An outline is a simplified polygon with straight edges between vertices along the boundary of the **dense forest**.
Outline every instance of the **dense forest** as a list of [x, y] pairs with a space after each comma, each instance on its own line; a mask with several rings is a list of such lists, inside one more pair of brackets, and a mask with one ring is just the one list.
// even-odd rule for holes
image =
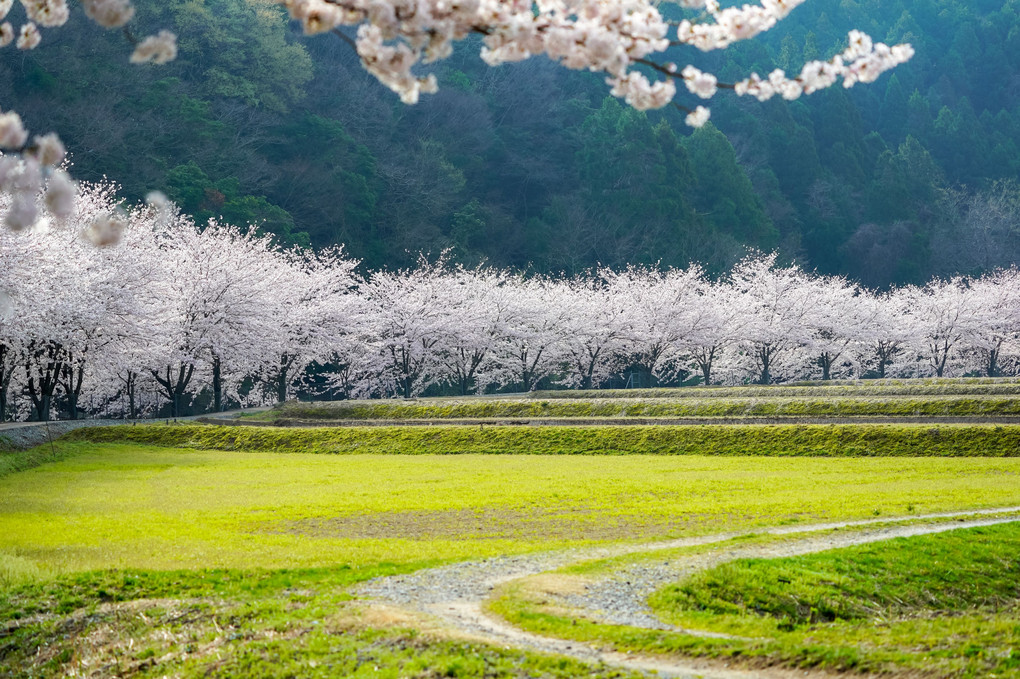
[[612, 98], [600, 76], [567, 70], [541, 58], [495, 69], [483, 65], [470, 41], [438, 68], [440, 92], [408, 107], [362, 70], [350, 47], [332, 35], [305, 40], [287, 21], [281, 9], [258, 0], [170, 0], [139, 4], [139, 24], [178, 31], [181, 55], [172, 65], [136, 67], [126, 62], [122, 38], [73, 15], [72, 26], [48, 34], [47, 50], [0, 53], [0, 102], [21, 112], [30, 128], [57, 131], [68, 145], [77, 178], [115, 180], [129, 201], [159, 187], [199, 221], [214, 217], [233, 223], [256, 223], [288, 243], [342, 244], [368, 268], [413, 264], [418, 252], [448, 251], [455, 261], [573, 274], [595, 265], [703, 263], [711, 272], [725, 270], [751, 245], [827, 274], [845, 273], [873, 287], [922, 281], [933, 275], [973, 274], [1020, 259], [1020, 0], [897, 0], [811, 0], [763, 39], [694, 59], [725, 78], [753, 69], [764, 75], [777, 66], [795, 72], [805, 60], [838, 52], [855, 26], [886, 42], [912, 42], [916, 58], [873, 84], [827, 90], [791, 103], [723, 97], [713, 105], [713, 123], [693, 132], [676, 109], [639, 113]]

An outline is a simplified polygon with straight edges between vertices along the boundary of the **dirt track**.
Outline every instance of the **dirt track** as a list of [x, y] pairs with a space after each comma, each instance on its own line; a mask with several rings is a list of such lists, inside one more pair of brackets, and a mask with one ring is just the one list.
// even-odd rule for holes
[[[360, 586], [356, 592], [371, 599], [371, 604], [432, 617], [446, 633], [499, 645], [565, 655], [584, 661], [604, 664], [671, 677], [717, 679], [789, 679], [793, 677], [825, 677], [826, 673], [777, 669], [746, 671], [732, 669], [715, 662], [678, 658], [644, 658], [599, 650], [583, 643], [546, 637], [520, 630], [485, 612], [485, 603], [497, 586], [578, 563], [617, 556], [724, 542], [739, 534], [729, 533], [644, 544], [618, 545], [460, 563], [405, 575], [377, 579]], [[652, 566], [641, 564], [626, 568], [583, 592], [562, 597], [568, 604], [590, 618], [610, 623], [657, 629], [674, 629], [653, 617], [644, 600], [656, 588], [690, 574], [730, 560], [752, 557], [778, 558], [903, 537], [936, 533], [954, 529], [1020, 521], [1020, 506], [980, 511], [932, 514], [920, 516], [757, 529], [756, 534], [784, 535], [827, 532], [836, 529], [857, 528], [861, 530], [822, 535], [813, 535], [761, 545], [730, 546]], [[887, 525], [896, 521], [912, 521], [907, 525]]]

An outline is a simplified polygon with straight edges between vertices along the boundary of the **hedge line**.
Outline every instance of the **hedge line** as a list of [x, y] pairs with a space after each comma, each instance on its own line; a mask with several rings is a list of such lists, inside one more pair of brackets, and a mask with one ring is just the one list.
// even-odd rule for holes
[[888, 416], [946, 416], [950, 417], [1020, 415], [1020, 398], [976, 397], [927, 398], [869, 399], [865, 398], [805, 399], [689, 399], [636, 401], [632, 399], [560, 400], [503, 400], [400, 402], [337, 402], [289, 403], [259, 416], [261, 420], [288, 419], [348, 420], [409, 419], [457, 419], [550, 417], [559, 418], [582, 417], [766, 417], [793, 416], [807, 417]]
[[612, 454], [804, 456], [848, 457], [923, 456], [967, 457], [971, 456], [1020, 457], [1020, 425], [860, 425], [768, 425], [557, 427], [500, 426], [364, 427], [297, 429], [266, 427], [244, 427], [177, 425], [118, 426], [78, 430], [65, 435], [62, 440], [113, 443], [119, 442], [200, 449], [341, 454], [364, 453], [387, 454]]

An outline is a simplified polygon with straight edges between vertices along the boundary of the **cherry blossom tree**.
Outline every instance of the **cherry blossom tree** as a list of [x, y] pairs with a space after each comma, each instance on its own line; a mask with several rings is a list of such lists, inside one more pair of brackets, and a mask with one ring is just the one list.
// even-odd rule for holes
[[[863, 333], [870, 325], [872, 314], [876, 313], [875, 308], [863, 302], [865, 293], [855, 284], [842, 277], [817, 277], [811, 281], [809, 293], [811, 302], [805, 321], [811, 333], [809, 344], [816, 357], [822, 380], [829, 381], [840, 366], [841, 359], [851, 358], [853, 347], [863, 339]], [[843, 361], [848, 367], [850, 362]]]
[[767, 255], [749, 256], [737, 264], [730, 276], [730, 281], [745, 320], [740, 335], [740, 345], [756, 374], [755, 380], [761, 384], [771, 384], [775, 378], [790, 372], [792, 366], [788, 360], [795, 352], [808, 346], [812, 339], [806, 320], [813, 305], [813, 282], [798, 266], [777, 267], [775, 253]]
[[569, 311], [561, 302], [562, 287], [555, 281], [541, 276], [527, 279], [517, 279], [505, 310], [504, 332], [495, 343], [492, 366], [485, 374], [484, 382], [506, 387], [513, 386], [525, 392], [533, 391], [542, 379], [555, 373], [563, 363], [561, 340]]
[[253, 229], [244, 230], [211, 222], [201, 231], [187, 218], [178, 218], [162, 233], [163, 276], [159, 279], [160, 294], [148, 312], [158, 323], [153, 354], [158, 358], [150, 367], [150, 372], [170, 402], [173, 416], [181, 415], [183, 400], [196, 371], [206, 372], [211, 382], [214, 411], [222, 410], [225, 384], [257, 371], [278, 356], [274, 338], [279, 330], [291, 293], [288, 262], [269, 237], [260, 235]]
[[619, 272], [604, 270], [599, 273], [607, 282], [609, 296], [623, 299], [620, 303], [627, 311], [627, 349], [631, 360], [655, 380], [674, 374], [684, 362], [685, 353], [696, 334], [701, 331], [709, 320], [711, 311], [705, 303], [704, 293], [708, 286], [700, 266], [694, 265], [686, 269], [662, 271], [648, 268], [631, 267]]
[[446, 380], [454, 384], [462, 396], [479, 388], [484, 389], [485, 384], [478, 384], [478, 376], [485, 373], [491, 361], [495, 342], [505, 331], [506, 314], [514, 288], [505, 272], [481, 269], [471, 270], [458, 269], [448, 274], [442, 293], [445, 297], [441, 303], [446, 316], [449, 331], [439, 358], [445, 369]]
[[381, 382], [408, 398], [419, 395], [430, 385], [441, 380], [441, 353], [451, 334], [449, 319], [442, 306], [445, 295], [444, 288], [448, 284], [445, 260], [432, 263], [422, 258], [414, 269], [398, 271], [380, 271], [373, 274], [358, 289], [365, 303], [361, 315], [369, 340], [369, 345], [379, 360], [378, 376]]
[[749, 319], [740, 303], [742, 299], [729, 281], [723, 280], [702, 286], [695, 303], [697, 311], [696, 319], [691, 324], [691, 332], [683, 344], [683, 349], [691, 366], [701, 372], [701, 383], [706, 386], [712, 384], [712, 377], [720, 359], [725, 359], [732, 346], [740, 339], [743, 326]]
[[[886, 46], [857, 31], [850, 31], [848, 49], [826, 61], [809, 61], [794, 78], [777, 69], [762, 78], [756, 73], [732, 83], [720, 83], [716, 76], [690, 65], [679, 67], [670, 48], [692, 48], [705, 52], [723, 49], [771, 29], [804, 0], [762, 0], [762, 4], [723, 8], [716, 0], [684, 0], [670, 8], [669, 19], [659, 10], [665, 7], [646, 0], [558, 0], [541, 2], [496, 0], [423, 1], [407, 3], [354, 0], [278, 0], [309, 34], [332, 32], [356, 50], [363, 66], [406, 103], [416, 103], [421, 93], [438, 89], [434, 75], [415, 75], [419, 64], [438, 61], [452, 54], [453, 43], [474, 34], [482, 37], [481, 59], [493, 66], [542, 54], [566, 67], [605, 74], [611, 93], [639, 109], [660, 108], [675, 101], [678, 82], [697, 100], [710, 100], [721, 88], [764, 101], [778, 94], [788, 100], [840, 83], [845, 87], [875, 80], [883, 72], [910, 59], [914, 52], [909, 45]], [[675, 103], [687, 113], [687, 123], [698, 128], [708, 120], [708, 108]], [[343, 31], [346, 26], [357, 26], [354, 38]], [[673, 18], [678, 13], [691, 16]]]
[[568, 386], [589, 389], [596, 387], [619, 369], [632, 341], [632, 318], [635, 311], [627, 298], [606, 285], [603, 278], [591, 275], [585, 275], [559, 285], [558, 301], [562, 311], [560, 347], [564, 357], [565, 375], [561, 382]]
[[915, 344], [913, 327], [908, 316], [909, 300], [900, 288], [884, 293], [868, 293], [858, 296], [859, 314], [856, 320], [859, 340], [855, 347], [856, 359], [860, 366], [862, 372], [869, 369], [874, 371], [879, 378], [886, 378], [890, 366]]
[[324, 360], [337, 337], [347, 332], [350, 322], [351, 300], [359, 280], [355, 270], [359, 262], [346, 256], [341, 246], [316, 252], [299, 248], [287, 254], [287, 267], [282, 272], [282, 283], [270, 291], [281, 303], [277, 305], [277, 331], [270, 340], [276, 344], [275, 352], [279, 361], [267, 366], [269, 382], [275, 384], [276, 402], [286, 401], [290, 389], [310, 362]]
[[971, 290], [966, 281], [959, 276], [946, 280], [933, 280], [925, 286], [907, 286], [902, 292], [911, 326], [915, 331], [915, 350], [918, 356], [936, 377], [943, 377], [954, 359], [961, 359], [960, 352], [963, 338], [973, 335], [978, 318], [977, 295]]
[[1020, 272], [1015, 268], [997, 271], [970, 282], [970, 293], [974, 302], [976, 318], [970, 333], [963, 338], [968, 348], [978, 356], [980, 369], [989, 377], [995, 377], [1000, 373], [1004, 356], [1016, 356], [1018, 348], [1017, 343], [1020, 338]]

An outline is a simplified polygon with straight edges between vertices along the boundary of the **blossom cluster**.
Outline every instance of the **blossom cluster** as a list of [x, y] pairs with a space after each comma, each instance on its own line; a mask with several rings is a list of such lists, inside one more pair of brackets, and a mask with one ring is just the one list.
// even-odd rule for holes
[[906, 44], [890, 47], [882, 43], [874, 43], [867, 35], [857, 31], [851, 31], [849, 35], [850, 46], [841, 54], [828, 61], [812, 61], [805, 64], [797, 78], [788, 78], [783, 70], [777, 68], [764, 80], [754, 72], [749, 78], [735, 84], [734, 88], [737, 95], [750, 95], [763, 102], [778, 94], [788, 100], [798, 99], [802, 94], [809, 94], [831, 86], [841, 79], [844, 87], [849, 88], [858, 82], [867, 83], [874, 82], [883, 73], [909, 60], [914, 54], [912, 47]]
[[[676, 100], [676, 80], [682, 80], [690, 92], [703, 99], [710, 99], [720, 89], [716, 77], [690, 65], [680, 71], [670, 62], [660, 64], [654, 60], [672, 46], [690, 45], [704, 51], [726, 48], [737, 41], [749, 39], [771, 28], [805, 0], [762, 0], [762, 4], [722, 8], [717, 0], [685, 0], [680, 6], [701, 11], [701, 18], [679, 22], [674, 43], [669, 40], [670, 26], [651, 0], [378, 0], [278, 0], [309, 34], [333, 31], [350, 40], [339, 28], [357, 25], [355, 46], [365, 68], [408, 103], [416, 103], [421, 93], [436, 90], [435, 78], [416, 74], [418, 65], [443, 58], [451, 54], [453, 42], [475, 33], [482, 36], [481, 58], [493, 66], [542, 54], [569, 68], [604, 73], [612, 93], [638, 109], [658, 109]], [[913, 52], [907, 44], [890, 48], [854, 30], [848, 51], [828, 62], [813, 62], [805, 66], [799, 78], [787, 79], [782, 71], [775, 71], [766, 81], [755, 75], [734, 85], [739, 94], [751, 94], [765, 100], [778, 92], [788, 100], [830, 86], [842, 77], [845, 86], [875, 80], [881, 73], [909, 59]], [[698, 128], [709, 119], [707, 107], [688, 109], [687, 123]], [[652, 81], [647, 72], [661, 73], [662, 79]]]
[[[698, 375], [702, 383], [772, 382], [799, 379], [1017, 373], [1020, 368], [1020, 270], [1006, 270], [971, 279], [956, 278], [875, 293], [840, 277], [821, 276], [778, 262], [775, 255], [751, 254], [722, 277], [710, 278], [699, 268], [602, 270], [571, 278], [529, 276], [493, 269], [470, 269], [424, 260], [411, 269], [356, 274], [358, 263], [337, 250], [315, 253], [277, 248], [268, 236], [215, 223], [199, 228], [164, 200], [122, 212], [111, 186], [83, 185], [68, 220], [25, 232], [0, 231], [0, 412], [27, 417], [54, 403], [70, 415], [86, 393], [97, 410], [124, 407], [147, 394], [145, 409], [177, 412], [203, 393], [220, 406], [284, 400], [296, 388], [337, 396], [416, 396], [435, 384], [457, 392], [528, 391], [552, 384], [595, 389], [623, 372], [638, 371], [667, 383]], [[10, 208], [9, 197], [1, 197], [0, 208]]]
[[[55, 133], [34, 136], [29, 144], [29, 135], [19, 114], [13, 111], [0, 112], [0, 189], [0, 193], [7, 194], [9, 206], [2, 219], [4, 226], [15, 231], [27, 229], [42, 220], [44, 210], [57, 220], [65, 220], [73, 215], [76, 185], [66, 171], [60, 168], [66, 153], [64, 145]], [[14, 43], [18, 49], [29, 50], [37, 47], [43, 39], [39, 27], [52, 28], [64, 25], [70, 16], [67, 0], [20, 0], [26, 20], [16, 32], [9, 19], [15, 0], [0, 0], [0, 48]], [[135, 9], [129, 0], [82, 0], [85, 15], [105, 28], [121, 28], [133, 18]], [[165, 63], [177, 57], [176, 36], [167, 30], [137, 42], [130, 58], [133, 63]], [[112, 240], [108, 235], [94, 239], [104, 243]]]

